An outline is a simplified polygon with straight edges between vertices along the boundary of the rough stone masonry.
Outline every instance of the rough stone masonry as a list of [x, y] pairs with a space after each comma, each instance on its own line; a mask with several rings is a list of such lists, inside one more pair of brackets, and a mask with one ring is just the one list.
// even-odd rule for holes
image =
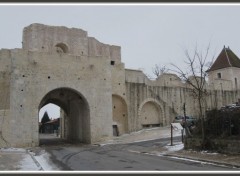
[[[23, 35], [22, 48], [18, 49], [0, 49], [0, 147], [8, 146], [17, 147], [39, 146], [39, 110], [44, 106], [50, 103], [58, 105], [64, 111], [61, 122], [63, 127], [62, 137], [72, 141], [87, 143], [93, 143], [100, 140], [110, 139], [113, 135], [120, 135], [141, 129], [146, 127], [163, 126], [169, 125], [177, 114], [182, 114], [182, 105], [186, 102], [187, 114], [196, 115], [198, 111], [196, 102], [190, 94], [190, 88], [184, 83], [174, 74], [163, 74], [155, 80], [149, 80], [142, 71], [126, 69], [124, 65], [121, 61], [121, 48], [118, 46], [103, 44], [93, 37], [89, 37], [86, 31], [79, 29], [60, 26], [49, 26], [41, 24], [32, 24], [24, 28]], [[224, 104], [234, 102], [239, 96], [239, 91], [228, 87], [223, 87], [223, 90], [209, 87], [208, 89], [213, 93], [208, 97], [205, 108], [209, 108], [220, 107]]]

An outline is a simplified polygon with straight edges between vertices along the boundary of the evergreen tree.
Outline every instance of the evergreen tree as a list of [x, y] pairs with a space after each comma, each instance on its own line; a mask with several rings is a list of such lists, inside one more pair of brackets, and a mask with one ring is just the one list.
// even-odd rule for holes
[[50, 119], [46, 110], [42, 118], [41, 123], [44, 124], [49, 121], [50, 121]]

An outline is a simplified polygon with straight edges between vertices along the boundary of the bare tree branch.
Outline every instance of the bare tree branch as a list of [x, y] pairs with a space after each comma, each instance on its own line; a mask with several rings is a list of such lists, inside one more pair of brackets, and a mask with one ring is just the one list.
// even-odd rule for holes
[[162, 74], [168, 72], [169, 68], [168, 70], [165, 65], [161, 66], [156, 64], [155, 65], [152, 69], [153, 74], [157, 77], [156, 78], [160, 76]]
[[[205, 140], [204, 125], [204, 104], [206, 96], [208, 93], [206, 89], [205, 90], [206, 82], [207, 70], [210, 68], [211, 64], [207, 64], [208, 57], [210, 48], [210, 43], [209, 43], [206, 49], [205, 53], [201, 51], [198, 50], [197, 46], [196, 46], [192, 56], [190, 54], [188, 50], [184, 51], [186, 59], [184, 62], [186, 64], [187, 68], [186, 70], [181, 69], [180, 67], [174, 64], [170, 64], [175, 68], [171, 71], [173, 71], [186, 83], [191, 86], [192, 94], [197, 100], [198, 101], [199, 113], [199, 118], [201, 119], [202, 123], [202, 135], [203, 141]], [[214, 56], [211, 61], [212, 64], [212, 62], [214, 58]]]

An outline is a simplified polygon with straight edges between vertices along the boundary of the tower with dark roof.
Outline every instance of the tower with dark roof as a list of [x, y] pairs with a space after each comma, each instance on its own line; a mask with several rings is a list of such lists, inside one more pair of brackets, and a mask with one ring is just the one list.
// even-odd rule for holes
[[224, 45], [224, 47], [218, 56], [215, 61], [207, 72], [209, 76], [209, 83], [211, 87], [212, 85], [214, 89], [235, 90], [240, 88], [239, 79], [240, 81], [240, 60], [238, 57], [229, 47], [227, 49]]

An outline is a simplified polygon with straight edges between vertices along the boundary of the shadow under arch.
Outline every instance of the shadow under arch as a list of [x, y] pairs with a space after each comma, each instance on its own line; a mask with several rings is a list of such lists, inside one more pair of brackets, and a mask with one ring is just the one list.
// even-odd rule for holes
[[61, 123], [64, 123], [64, 129], [60, 129], [62, 130], [61, 135], [62, 138], [65, 139], [70, 142], [79, 143], [91, 143], [90, 134], [90, 112], [89, 105], [85, 97], [80, 93], [72, 88], [62, 87], [63, 88], [58, 88], [50, 91], [43, 97], [39, 105], [38, 110], [39, 111], [44, 106], [50, 103], [54, 104], [60, 107], [64, 112], [64, 117], [61, 117]]
[[112, 94], [112, 108], [113, 130], [113, 134], [114, 136], [118, 136], [123, 134], [128, 133], [128, 115], [127, 104], [123, 97], [120, 97], [122, 96], [116, 94]]

